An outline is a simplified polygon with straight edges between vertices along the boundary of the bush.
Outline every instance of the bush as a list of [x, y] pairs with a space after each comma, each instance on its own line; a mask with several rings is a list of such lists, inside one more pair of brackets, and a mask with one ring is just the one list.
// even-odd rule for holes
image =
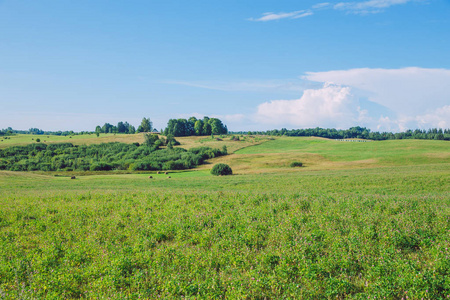
[[59, 170], [107, 171], [112, 170], [178, 170], [192, 168], [203, 163], [205, 159], [221, 156], [226, 154], [226, 146], [222, 150], [205, 147], [194, 148], [188, 151], [182, 148], [164, 149], [158, 150], [157, 148], [162, 141], [156, 139], [152, 146], [145, 145], [118, 143], [107, 143], [84, 146], [75, 146], [70, 143], [60, 143], [47, 145], [43, 143], [35, 143], [24, 146], [15, 146], [3, 149], [0, 149], [0, 170], [14, 170], [18, 171], [27, 170], [54, 171]]
[[290, 167], [301, 167], [304, 165], [300, 162], [292, 162], [290, 165]]
[[91, 164], [90, 169], [90, 171], [108, 171], [112, 170], [112, 166], [110, 164], [101, 162], [99, 163], [95, 163]]
[[220, 163], [221, 164], [217, 164], [212, 168], [211, 173], [212, 174], [217, 176], [222, 175], [230, 175], [232, 174], [232, 170], [228, 165]]

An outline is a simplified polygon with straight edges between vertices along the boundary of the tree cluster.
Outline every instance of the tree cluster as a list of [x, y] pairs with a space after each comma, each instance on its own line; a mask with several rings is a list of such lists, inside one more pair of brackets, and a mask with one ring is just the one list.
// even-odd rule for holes
[[153, 128], [152, 126], [153, 124], [150, 118], [146, 118], [144, 117], [141, 122], [137, 129], [132, 125], [131, 126], [128, 122], [124, 122], [120, 121], [116, 126], [109, 123], [106, 123], [102, 126], [96, 126], [95, 131], [97, 133], [116, 133], [131, 134], [143, 132], [151, 132]]
[[9, 126], [8, 128], [0, 130], [0, 136], [9, 136], [17, 134], [24, 134], [45, 135], [55, 135], [60, 136], [79, 135], [90, 134], [93, 132], [83, 131], [79, 132], [69, 131], [46, 131], [36, 128], [31, 128], [27, 130], [17, 130], [13, 129]]
[[173, 146], [180, 145], [180, 143], [171, 135], [170, 134], [165, 137], [167, 138], [162, 137], [158, 137], [158, 135], [153, 134], [149, 133], [145, 133], [144, 136], [145, 144], [148, 146], [157, 148], [161, 146], [166, 146], [169, 148], [173, 148]]
[[8, 128], [0, 130], [0, 136], [10, 136], [14, 134], [13, 131], [14, 130], [10, 127], [8, 127]]
[[334, 139], [347, 139], [352, 138], [376, 140], [408, 139], [423, 139], [446, 140], [450, 140], [450, 129], [437, 129], [437, 128], [426, 130], [422, 130], [418, 129], [414, 130], [408, 130], [404, 132], [395, 133], [387, 132], [373, 132], [369, 129], [357, 126], [346, 130], [328, 129], [321, 128], [299, 129], [295, 129], [289, 130], [285, 128], [278, 130], [247, 132], [235, 132], [240, 134], [245, 133], [253, 135], [289, 136], [313, 136]]
[[213, 134], [216, 135], [223, 134], [227, 134], [228, 132], [227, 126], [223, 124], [220, 119], [214, 118], [204, 117], [203, 119], [199, 119], [192, 117], [188, 119], [170, 119], [167, 126], [164, 131], [164, 135], [172, 135], [176, 137], [185, 136], [205, 136]]
[[106, 123], [102, 126], [96, 126], [95, 131], [97, 133], [121, 133], [132, 134], [136, 132], [136, 130], [134, 126], [129, 124], [128, 122], [124, 122], [120, 121], [121, 122], [118, 122], [117, 126], [115, 126], [109, 123]]
[[170, 148], [160, 149], [156, 142], [152, 144], [144, 144], [140, 145], [137, 143], [131, 144], [117, 143], [108, 143], [78, 146], [70, 143], [62, 143], [52, 144], [36, 143], [25, 146], [15, 146], [0, 150], [0, 170], [23, 171], [82, 171], [135, 170], [174, 170], [189, 169], [201, 164], [207, 159], [227, 154], [226, 149], [220, 150], [207, 147], [203, 147], [187, 150], [180, 148]]

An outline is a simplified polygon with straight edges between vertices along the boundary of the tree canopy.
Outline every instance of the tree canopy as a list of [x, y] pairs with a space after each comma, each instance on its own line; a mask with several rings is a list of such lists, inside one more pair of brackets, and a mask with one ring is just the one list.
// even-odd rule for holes
[[183, 136], [202, 136], [214, 134], [216, 135], [225, 134], [229, 133], [227, 127], [220, 119], [214, 118], [204, 117], [203, 119], [199, 119], [192, 117], [188, 119], [170, 119], [167, 126], [164, 131], [165, 136], [170, 134], [176, 137]]
[[391, 132], [376, 132], [364, 127], [356, 126], [345, 130], [339, 129], [312, 128], [304, 129], [293, 129], [289, 130], [285, 128], [266, 131], [234, 132], [232, 133], [240, 133], [265, 135], [280, 136], [313, 136], [334, 139], [348, 139], [352, 138], [376, 140], [410, 139], [425, 139], [446, 140], [450, 140], [450, 129], [438, 129], [436, 128], [425, 130], [418, 129], [414, 130], [408, 130], [404, 132], [393, 133]]
[[146, 118], [144, 117], [141, 122], [137, 130], [138, 134], [140, 132], [151, 132], [153, 128], [152, 129], [153, 124], [150, 119], [151, 118]]

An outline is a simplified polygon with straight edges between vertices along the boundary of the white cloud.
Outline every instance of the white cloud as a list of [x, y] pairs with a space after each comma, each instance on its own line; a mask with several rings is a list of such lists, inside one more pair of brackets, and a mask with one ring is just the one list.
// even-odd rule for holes
[[358, 1], [346, 2], [341, 2], [334, 4], [334, 5], [328, 2], [319, 3], [314, 5], [309, 9], [290, 12], [286, 12], [276, 13], [270, 12], [264, 13], [262, 17], [256, 18], [250, 18], [247, 20], [254, 21], [262, 21], [262, 22], [278, 20], [283, 19], [293, 19], [302, 18], [308, 16], [313, 15], [315, 11], [322, 10], [340, 10], [345, 11], [351, 13], [358, 14], [362, 15], [371, 13], [371, 14], [383, 12], [385, 8], [386, 9], [392, 6], [406, 4], [415, 1], [419, 1], [426, 2], [422, 0], [367, 0], [369, 1], [356, 2]]
[[258, 106], [255, 118], [258, 122], [279, 125], [288, 125], [300, 127], [314, 127], [318, 126], [325, 127], [348, 128], [358, 122], [364, 116], [365, 112], [360, 109], [358, 101], [351, 92], [351, 88], [327, 83], [321, 88], [316, 90], [312, 89], [305, 90], [301, 98], [294, 100], [277, 100], [264, 103]]
[[262, 103], [255, 108], [255, 113], [248, 115], [238, 114], [216, 116], [225, 121], [230, 130], [261, 130], [285, 127], [290, 128], [308, 128], [315, 127], [348, 128], [354, 126], [364, 126], [377, 131], [403, 131], [409, 129], [450, 128], [450, 69], [431, 69], [410, 67], [398, 69], [372, 69], [368, 68], [319, 72], [309, 72], [302, 76], [302, 80], [279, 80], [257, 81], [229, 82], [194, 84], [190, 83], [186, 85], [225, 90], [262, 92], [260, 91], [283, 92], [287, 90], [302, 92], [302, 97], [291, 100], [275, 100]]
[[429, 127], [438, 128], [450, 128], [450, 105], [446, 105], [446, 106], [439, 108], [438, 108], [434, 111], [426, 114], [417, 116], [415, 119], [420, 128], [431, 128]]
[[345, 10], [350, 12], [362, 14], [369, 13], [374, 13], [381, 12], [383, 8], [388, 8], [395, 5], [405, 4], [413, 0], [368, 0], [370, 1], [358, 2], [341, 2], [334, 5], [334, 9]]
[[296, 19], [301, 18], [312, 15], [313, 13], [312, 11], [306, 10], [298, 10], [300, 11], [287, 12], [275, 13], [271, 12], [263, 13], [263, 16], [255, 19], [253, 18], [248, 19], [251, 21], [255, 21], [264, 22], [277, 20], [289, 18], [287, 19]]
[[312, 6], [313, 9], [323, 9], [329, 7], [331, 4], [328, 2], [323, 2], [325, 3], [320, 3]]
[[388, 108], [400, 115], [415, 116], [449, 104], [450, 102], [450, 92], [449, 88], [450, 76], [450, 70], [444, 69], [430, 69], [411, 67], [410, 68], [394, 69], [368, 69], [370, 68], [331, 71], [323, 72], [309, 72], [303, 78], [309, 80], [319, 82], [331, 82], [351, 87], [358, 90], [359, 95], [367, 97], [371, 101]]
[[254, 119], [263, 124], [270, 124], [274, 126], [301, 127], [327, 127], [346, 128], [358, 125], [381, 131], [401, 131], [418, 128], [426, 129], [431, 128], [450, 128], [450, 90], [448, 86], [450, 79], [450, 70], [444, 69], [428, 69], [412, 67], [400, 69], [357, 69], [307, 73], [303, 78], [311, 81], [325, 83], [322, 88], [305, 90], [301, 98], [294, 100], [277, 100], [264, 103], [258, 106]]
[[381, 117], [378, 121], [376, 128], [377, 130], [388, 131], [405, 131], [409, 129], [415, 129], [444, 128], [442, 129], [450, 128], [450, 105], [446, 105], [448, 106], [441, 107], [431, 111], [425, 114], [421, 114], [416, 116], [407, 116], [403, 115], [396, 119], [394, 119], [387, 117]]
[[302, 18], [304, 17], [313, 15], [313, 12], [312, 11], [309, 11], [302, 13], [291, 18], [295, 19]]

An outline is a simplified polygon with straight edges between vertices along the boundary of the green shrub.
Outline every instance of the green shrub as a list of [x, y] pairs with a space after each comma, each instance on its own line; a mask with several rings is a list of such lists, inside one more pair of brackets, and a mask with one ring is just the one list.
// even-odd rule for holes
[[113, 168], [110, 164], [101, 162], [99, 163], [93, 163], [90, 167], [90, 171], [108, 171], [113, 169]]
[[292, 162], [290, 165], [290, 167], [301, 167], [304, 165], [300, 162]]
[[232, 170], [228, 165], [220, 163], [221, 164], [217, 164], [212, 168], [211, 173], [212, 174], [217, 176], [222, 175], [230, 175], [232, 174]]
[[[24, 146], [14, 146], [0, 150], [0, 170], [32, 171], [36, 170], [47, 171], [67, 170], [98, 171], [121, 170], [179, 170], [192, 168], [203, 163], [207, 159], [224, 155], [228, 152], [225, 146], [222, 150], [205, 147], [194, 148], [188, 151], [182, 148], [164, 149], [157, 150], [163, 141], [153, 138], [154, 143], [149, 147], [148, 143], [141, 145], [137, 143], [130, 144], [120, 143], [108, 143], [78, 146], [69, 143], [53, 144], [35, 143]], [[173, 140], [168, 145], [173, 146]]]

